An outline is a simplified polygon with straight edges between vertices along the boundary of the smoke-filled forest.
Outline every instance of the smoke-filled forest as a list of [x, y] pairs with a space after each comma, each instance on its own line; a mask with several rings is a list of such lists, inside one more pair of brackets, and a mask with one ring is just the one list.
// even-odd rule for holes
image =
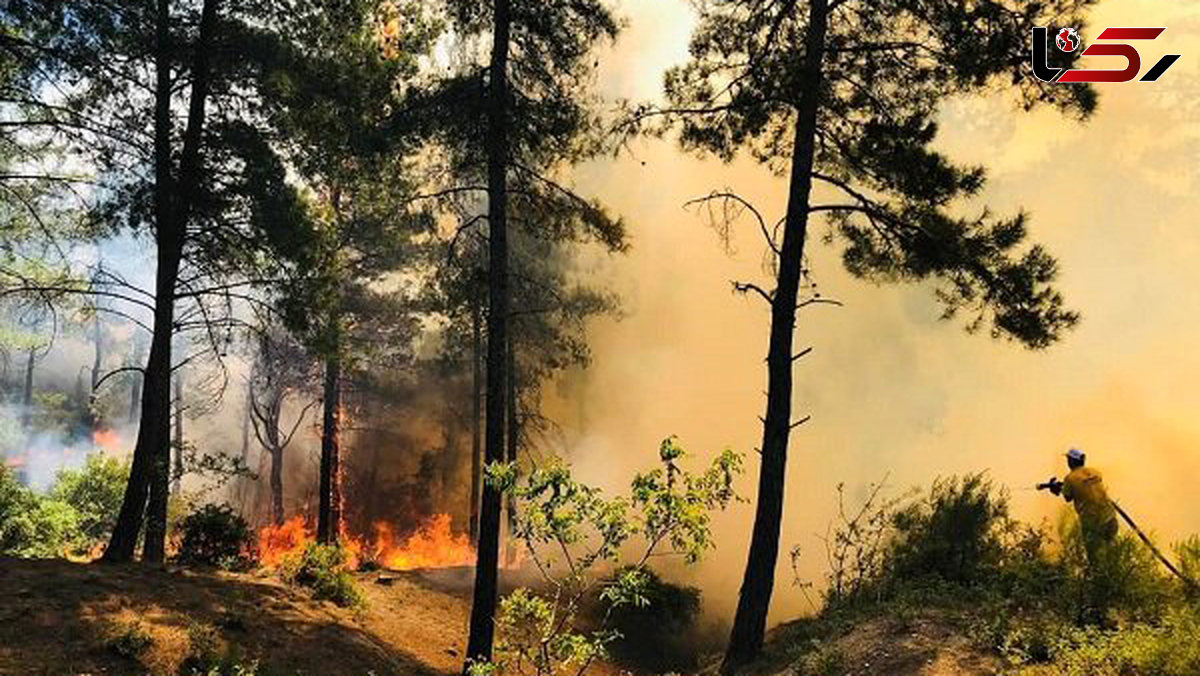
[[[736, 674], [819, 676], [1200, 676], [1200, 521], [1190, 503], [1200, 452], [1196, 308], [1184, 290], [1195, 283], [1198, 132], [1200, 13], [1170, 0], [4, 0], [0, 11], [0, 676], [266, 676]], [[1048, 81], [1121, 57], [1156, 76], [1140, 83]]]

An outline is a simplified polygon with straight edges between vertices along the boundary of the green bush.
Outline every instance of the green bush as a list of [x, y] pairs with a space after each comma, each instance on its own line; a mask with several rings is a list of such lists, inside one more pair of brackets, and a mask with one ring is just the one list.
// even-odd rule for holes
[[0, 465], [0, 554], [11, 555], [23, 555], [35, 542], [35, 526], [33, 516], [38, 504], [38, 498], [34, 493], [17, 482], [13, 473]]
[[1009, 524], [1007, 495], [981, 473], [936, 480], [928, 495], [897, 511], [893, 516], [895, 535], [890, 548], [890, 556], [894, 574], [901, 578], [936, 577], [949, 582], [970, 583], [981, 580], [998, 569], [1004, 557], [1003, 534]]
[[85, 549], [106, 542], [112, 531], [121, 505], [129, 471], [129, 463], [112, 457], [97, 453], [88, 456], [82, 468], [76, 470], [68, 469], [59, 472], [55, 483], [47, 495], [52, 499], [70, 505], [78, 514], [78, 531]]
[[807, 676], [836, 676], [846, 673], [846, 660], [845, 655], [839, 647], [832, 644], [820, 644], [800, 661], [798, 673]]
[[231, 570], [244, 570], [252, 566], [252, 532], [246, 521], [229, 505], [205, 504], [184, 517], [179, 525], [180, 539], [177, 560], [186, 565], [213, 566]]
[[1094, 626], [1065, 630], [1051, 649], [1054, 670], [1062, 676], [1194, 676], [1200, 672], [1200, 615], [1195, 607], [1178, 607], [1167, 612], [1159, 623], [1130, 625], [1118, 631], [1105, 631]]
[[342, 607], [361, 608], [366, 602], [347, 569], [348, 553], [340, 545], [323, 545], [316, 543], [309, 543], [298, 557], [287, 557], [280, 566], [280, 574], [285, 581], [312, 589], [315, 598], [329, 600]]
[[80, 524], [79, 515], [71, 505], [61, 501], [44, 498], [18, 483], [10, 471], [0, 468], [0, 554], [25, 557], [55, 557], [79, 550], [84, 544], [79, 534]]
[[625, 666], [652, 673], [689, 672], [698, 669], [700, 652], [695, 646], [699, 639], [696, 624], [701, 604], [700, 589], [673, 584], [663, 580], [649, 568], [639, 571], [646, 577], [640, 593], [646, 602], [639, 604], [625, 604], [614, 607], [609, 607], [598, 604], [591, 609], [594, 613], [607, 612], [609, 626], [621, 635], [608, 646], [611, 656]]
[[1149, 549], [1132, 534], [1122, 533], [1109, 545], [1100, 549], [1094, 561], [1088, 561], [1078, 521], [1068, 518], [1060, 527], [1060, 537], [1063, 544], [1062, 561], [1071, 574], [1065, 589], [1075, 621], [1096, 624], [1111, 624], [1118, 620], [1157, 622], [1171, 605], [1174, 595], [1173, 583], [1164, 573], [1160, 563]]

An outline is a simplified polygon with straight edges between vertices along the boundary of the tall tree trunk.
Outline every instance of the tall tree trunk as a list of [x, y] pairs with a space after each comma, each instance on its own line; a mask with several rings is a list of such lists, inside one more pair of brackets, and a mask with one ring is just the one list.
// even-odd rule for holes
[[[178, 181], [175, 193], [176, 199], [169, 209], [172, 225], [169, 258], [172, 276], [169, 289], [164, 289], [172, 299], [186, 235], [186, 228], [201, 178], [201, 147], [203, 126], [210, 79], [209, 63], [217, 17], [218, 0], [204, 0], [193, 63], [187, 127], [184, 134]], [[143, 557], [147, 562], [160, 563], [165, 557], [169, 479], [169, 412], [165, 410], [159, 413], [159, 422], [163, 427], [157, 446], [149, 487], [147, 529]], [[170, 373], [171, 335], [166, 335], [166, 362], [163, 366], [163, 395], [169, 387]], [[168, 323], [162, 326], [169, 329], [173, 321], [173, 302], [166, 303]], [[159, 327], [156, 320], [156, 340]]]
[[[249, 392], [247, 392], [244, 407], [243, 426], [242, 424], [240, 455], [242, 461], [248, 468], [251, 428], [251, 398]], [[247, 390], [253, 386], [248, 381]]]
[[97, 406], [98, 388], [102, 363], [103, 343], [102, 325], [98, 307], [93, 320], [93, 346], [94, 350], [90, 381], [90, 386], [88, 398], [89, 405], [87, 415], [90, 428], [94, 432], [99, 429], [99, 416], [97, 412]]
[[174, 432], [172, 445], [174, 449], [174, 464], [172, 472], [172, 483], [171, 492], [178, 495], [181, 489], [181, 483], [184, 470], [183, 456], [184, 452], [183, 405], [183, 371], [179, 370], [175, 372], [173, 392], [174, 412]]
[[168, 397], [173, 324], [175, 283], [178, 275], [180, 253], [176, 248], [176, 241], [182, 240], [170, 215], [172, 191], [171, 160], [171, 120], [170, 27], [169, 0], [158, 0], [156, 16], [154, 143], [154, 209], [157, 253], [156, 292], [150, 351], [141, 381], [139, 414], [140, 422], [129, 476], [113, 534], [103, 556], [104, 561], [122, 562], [131, 560], [140, 534], [147, 501], [149, 485], [159, 446], [167, 443], [165, 428], [168, 424], [165, 408]]
[[275, 526], [283, 525], [285, 518], [283, 499], [283, 448], [276, 444], [270, 448], [271, 461], [270, 476], [271, 505], [272, 509], [272, 521]]
[[98, 309], [94, 318], [93, 329], [93, 345], [94, 349], [93, 360], [91, 371], [90, 388], [91, 396], [95, 398], [100, 376], [100, 370], [102, 365], [103, 343], [102, 325]]
[[[248, 378], [247, 385], [247, 390], [244, 403], [240, 452], [241, 466], [249, 473], [249, 461], [250, 443], [252, 420], [250, 388], [253, 386]], [[242, 508], [242, 513], [246, 515], [247, 499], [251, 485], [249, 476], [242, 475], [236, 478], [236, 498]]]
[[[520, 439], [520, 428], [518, 424], [518, 383], [513, 344], [516, 338], [510, 333], [507, 349], [508, 391], [506, 405], [507, 427], [506, 425], [507, 441], [505, 462], [516, 464]], [[506, 549], [505, 561], [510, 565], [515, 563], [517, 550], [514, 534], [516, 530], [516, 501], [511, 491], [505, 497], [506, 524], [507, 528], [505, 539]]]
[[[132, 373], [130, 383], [130, 398], [127, 421], [130, 425], [138, 420], [140, 413], [140, 404], [144, 375], [140, 370]], [[139, 339], [135, 344], [133, 355], [127, 365], [133, 366], [141, 362], [142, 356], [141, 344]]]
[[471, 422], [472, 444], [470, 503], [470, 539], [473, 544], [477, 543], [478, 536], [480, 497], [482, 482], [483, 447], [482, 440], [482, 390], [483, 384], [482, 361], [482, 314], [478, 298], [474, 298], [471, 305], [472, 319], [472, 343], [471, 348], [472, 370], [472, 417]]
[[34, 374], [36, 359], [37, 347], [30, 347], [27, 353], [27, 359], [26, 364], [22, 397], [22, 411], [21, 416], [22, 430], [28, 434], [32, 423], [33, 393]]
[[108, 561], [129, 561], [132, 557], [145, 511], [146, 529], [143, 560], [159, 564], [165, 559], [166, 517], [170, 467], [170, 385], [175, 289], [184, 247], [186, 222], [200, 177], [200, 148], [209, 80], [208, 64], [217, 14], [217, 0], [204, 0], [193, 64], [187, 126], [183, 138], [178, 181], [171, 177], [171, 102], [169, 0], [158, 0], [156, 18], [156, 75], [154, 124], [156, 241], [158, 256], [155, 287], [155, 305], [150, 352], [145, 370], [139, 430], [129, 479], [114, 533], [104, 557]]
[[145, 541], [143, 547], [143, 560], [150, 563], [161, 563], [165, 559], [166, 515], [169, 480], [170, 446], [172, 330], [174, 318], [174, 291], [180, 263], [179, 251], [175, 250], [165, 256], [160, 256], [160, 270], [156, 284], [157, 295], [154, 326], [154, 332], [143, 391], [142, 412], [134, 459], [135, 465], [139, 451], [150, 461], [143, 490], [148, 489]]
[[777, 284], [772, 302], [768, 363], [768, 388], [755, 519], [748, 558], [729, 644], [721, 668], [721, 674], [729, 675], [753, 659], [761, 650], [776, 569], [784, 496], [786, 462], [791, 424], [793, 345], [795, 316], [807, 230], [817, 118], [822, 77], [822, 64], [828, 16], [827, 0], [811, 0], [806, 42], [803, 93], [797, 109], [784, 236], [780, 252]]
[[340, 344], [326, 360], [323, 389], [323, 415], [320, 468], [318, 523], [318, 541], [324, 544], [335, 544], [342, 532], [342, 500], [340, 442], [341, 404], [341, 369]]
[[[503, 461], [505, 436], [506, 354], [509, 303], [508, 290], [507, 196], [506, 175], [508, 160], [507, 116], [508, 96], [508, 65], [510, 30], [509, 0], [493, 0], [493, 39], [489, 69], [487, 112], [487, 166], [489, 243], [486, 402], [486, 462]], [[474, 592], [466, 655], [467, 660], [491, 661], [494, 635], [494, 617], [497, 604], [498, 560], [501, 495], [495, 486], [485, 482], [482, 490]]]

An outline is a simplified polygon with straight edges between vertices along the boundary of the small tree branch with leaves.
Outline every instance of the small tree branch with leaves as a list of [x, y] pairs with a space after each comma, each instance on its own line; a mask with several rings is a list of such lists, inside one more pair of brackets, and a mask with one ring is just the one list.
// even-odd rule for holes
[[[496, 622], [500, 637], [494, 661], [473, 663], [468, 670], [471, 675], [514, 674], [528, 676], [582, 675], [607, 654], [606, 647], [621, 636], [608, 621], [613, 610], [626, 605], [647, 606], [648, 564], [653, 557], [678, 556], [691, 565], [715, 546], [711, 534], [711, 515], [736, 499], [732, 481], [742, 471], [743, 455], [724, 450], [700, 473], [689, 471], [680, 464], [687, 454], [673, 436], [660, 444], [658, 468], [634, 476], [628, 494], [607, 498], [599, 489], [577, 482], [564, 462], [555, 459], [531, 472], [519, 483], [514, 464], [491, 463], [486, 480], [515, 498], [519, 509], [513, 536], [523, 544], [528, 559], [540, 574], [543, 583], [535, 588], [519, 588], [502, 600]], [[603, 612], [599, 625], [581, 629], [580, 614], [587, 599], [598, 598]]]

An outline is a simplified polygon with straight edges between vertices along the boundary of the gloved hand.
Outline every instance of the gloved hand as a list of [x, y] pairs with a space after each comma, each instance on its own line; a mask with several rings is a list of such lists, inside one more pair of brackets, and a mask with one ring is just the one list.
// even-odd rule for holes
[[1063, 483], [1057, 478], [1051, 478], [1050, 480], [1037, 486], [1038, 490], [1048, 490], [1057, 496], [1061, 495]]

